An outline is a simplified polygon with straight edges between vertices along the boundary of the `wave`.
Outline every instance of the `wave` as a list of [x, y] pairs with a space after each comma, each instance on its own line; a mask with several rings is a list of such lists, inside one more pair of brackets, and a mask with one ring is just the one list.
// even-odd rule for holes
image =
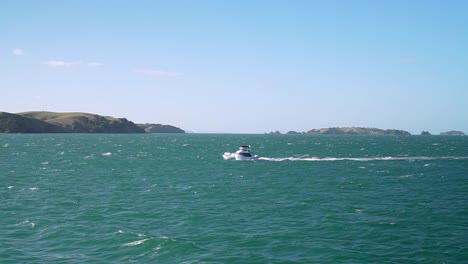
[[147, 239], [144, 239], [128, 243], [124, 244], [124, 246], [134, 246], [142, 244], [146, 241], [150, 239], [149, 238], [145, 238]]
[[277, 162], [286, 161], [313, 161], [317, 162], [346, 161], [359, 161], [363, 162], [372, 161], [406, 161], [429, 160], [464, 160], [468, 159], [468, 157], [464, 156], [445, 156], [435, 157], [419, 156], [414, 157], [367, 157], [363, 158], [343, 157], [327, 157], [323, 158], [313, 157], [289, 157], [281, 158], [263, 157], [259, 157], [258, 160], [273, 161]]

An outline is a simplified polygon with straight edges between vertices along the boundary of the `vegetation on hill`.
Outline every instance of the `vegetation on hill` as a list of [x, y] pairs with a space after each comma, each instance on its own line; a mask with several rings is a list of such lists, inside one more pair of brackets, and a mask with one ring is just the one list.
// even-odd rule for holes
[[185, 131], [177, 127], [169, 125], [155, 124], [151, 124], [145, 123], [147, 124], [138, 124], [138, 126], [142, 128], [148, 133], [185, 133]]
[[185, 131], [175, 126], [158, 124], [143, 124], [137, 125], [130, 121], [124, 118], [116, 118], [109, 116], [103, 116], [94, 114], [75, 112], [63, 113], [40, 111], [35, 111], [31, 112], [26, 112], [15, 114], [0, 112], [0, 133], [185, 133]]
[[62, 127], [37, 119], [15, 114], [8, 113], [4, 112], [0, 112], [0, 133], [61, 133], [66, 132]]
[[0, 132], [3, 133], [145, 133], [145, 130], [141, 128], [132, 122], [124, 118], [119, 118], [107, 117], [93, 114], [83, 113], [65, 113], [43, 112], [28, 112], [16, 114], [1, 112], [0, 119]]
[[384, 130], [384, 129], [373, 128], [353, 127], [345, 127], [337, 128], [339, 127], [336, 127], [332, 128], [327, 128], [313, 129], [308, 131], [307, 134], [313, 134], [311, 135], [320, 134], [352, 134], [375, 135], [410, 135], [410, 133], [406, 131], [401, 130], [389, 129]]
[[63, 128], [65, 132], [74, 133], [145, 133], [145, 131], [133, 123], [124, 118], [115, 118], [107, 116], [102, 116], [94, 114], [74, 112], [72, 113], [62, 113], [38, 111], [36, 112], [31, 112], [19, 113], [19, 115], [37, 119]]

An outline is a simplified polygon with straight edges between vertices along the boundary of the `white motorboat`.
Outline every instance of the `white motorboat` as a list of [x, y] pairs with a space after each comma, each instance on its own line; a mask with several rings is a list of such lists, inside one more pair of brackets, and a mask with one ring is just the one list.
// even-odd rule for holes
[[248, 146], [240, 146], [238, 150], [234, 153], [229, 152], [225, 152], [222, 157], [226, 160], [230, 159], [241, 160], [257, 160], [259, 156], [255, 155], [251, 155], [250, 150], [251, 149], [250, 145]]

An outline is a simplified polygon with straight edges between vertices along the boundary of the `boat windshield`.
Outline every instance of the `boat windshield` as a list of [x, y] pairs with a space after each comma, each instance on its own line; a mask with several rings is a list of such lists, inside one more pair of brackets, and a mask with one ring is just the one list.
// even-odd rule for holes
[[238, 153], [241, 155], [245, 157], [251, 157], [253, 156], [249, 153]]

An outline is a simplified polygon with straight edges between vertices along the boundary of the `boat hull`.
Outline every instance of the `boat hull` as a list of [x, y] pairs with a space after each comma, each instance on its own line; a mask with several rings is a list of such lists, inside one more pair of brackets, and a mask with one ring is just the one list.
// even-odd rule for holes
[[251, 156], [249, 157], [236, 153], [225, 152], [223, 155], [223, 158], [226, 160], [231, 160], [229, 159], [238, 160], [256, 160], [259, 158], [256, 156]]

